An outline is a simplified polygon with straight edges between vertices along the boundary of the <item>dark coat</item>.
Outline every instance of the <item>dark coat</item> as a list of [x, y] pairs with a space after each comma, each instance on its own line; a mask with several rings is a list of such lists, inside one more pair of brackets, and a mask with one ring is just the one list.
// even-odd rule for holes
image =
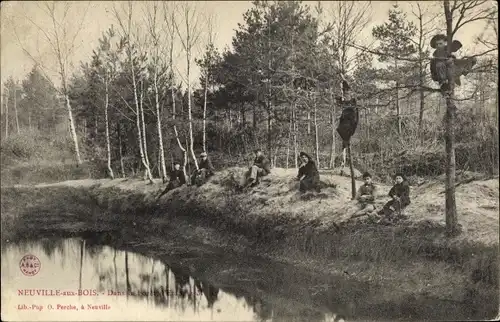
[[343, 108], [338, 127], [337, 126], [337, 131], [343, 141], [343, 148], [346, 148], [348, 143], [355, 132], [358, 124], [359, 118], [359, 113], [358, 109], [356, 105], [356, 99], [354, 98], [348, 101], [343, 101], [341, 104]]
[[410, 189], [409, 185], [407, 181], [404, 181], [400, 184], [396, 184], [391, 188], [389, 192], [389, 196], [392, 197], [396, 196], [400, 198], [401, 206], [401, 208], [403, 208], [410, 204], [410, 198], [409, 193], [410, 195]]
[[208, 175], [212, 175], [215, 171], [215, 170], [209, 158], [207, 157], [204, 161], [202, 158], [199, 164], [199, 169], [206, 169], [208, 173]]
[[171, 171], [170, 177], [170, 181], [176, 181], [181, 185], [185, 184], [186, 183], [186, 179], [184, 173], [182, 169], [176, 170], [175, 169]]
[[315, 190], [319, 192], [320, 190], [320, 178], [319, 173], [316, 166], [314, 162], [309, 158], [309, 161], [305, 164], [299, 167], [298, 174], [298, 179], [301, 179], [299, 187], [299, 191]]
[[263, 155], [259, 156], [257, 156], [254, 160], [254, 165], [257, 166], [265, 171], [266, 175], [270, 173], [270, 164], [267, 158]]

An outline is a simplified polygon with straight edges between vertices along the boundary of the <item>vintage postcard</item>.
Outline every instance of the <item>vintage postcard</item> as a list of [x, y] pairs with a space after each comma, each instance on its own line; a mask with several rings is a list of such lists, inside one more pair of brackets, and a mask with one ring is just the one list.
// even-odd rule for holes
[[499, 258], [498, 9], [496, 1], [436, 1], [2, 1], [1, 14], [1, 321], [364, 321], [499, 320]]

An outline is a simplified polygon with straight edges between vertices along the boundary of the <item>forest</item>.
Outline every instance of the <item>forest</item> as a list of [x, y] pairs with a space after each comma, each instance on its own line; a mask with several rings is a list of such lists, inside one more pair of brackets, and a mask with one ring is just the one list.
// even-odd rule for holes
[[[196, 2], [116, 2], [110, 14], [114, 21], [101, 36], [90, 58], [71, 70], [69, 63], [75, 47], [64, 26], [78, 24], [66, 14], [70, 2], [39, 3], [51, 24], [40, 28], [57, 62], [57, 85], [47, 74], [48, 69], [26, 50], [36, 65], [23, 80], [9, 78], [2, 86], [2, 167], [25, 163], [76, 164], [88, 170], [93, 178], [138, 176], [150, 181], [154, 178], [166, 179], [174, 161], [180, 162], [188, 174], [198, 167], [197, 158], [200, 152], [207, 151], [216, 168], [248, 165], [254, 148], [263, 148], [274, 167], [297, 168], [298, 153], [303, 150], [313, 156], [319, 168], [334, 168], [340, 165], [342, 144], [336, 130], [341, 111], [335, 99], [340, 94], [342, 78], [348, 80], [357, 99], [360, 118], [358, 128], [351, 141], [352, 161], [356, 169], [373, 173], [378, 180], [385, 181], [396, 171], [402, 171], [414, 183], [423, 178], [444, 174], [449, 167], [491, 175], [498, 174], [498, 103], [497, 8], [490, 1], [412, 2], [403, 9], [394, 3], [383, 24], [373, 26], [370, 22], [375, 3], [354, 1], [322, 2], [278, 1], [254, 1], [235, 30], [231, 46], [216, 48], [217, 16], [202, 11]], [[428, 40], [440, 32], [452, 37], [474, 23], [482, 23], [472, 41], [465, 43], [461, 55], [474, 55], [479, 62], [455, 89], [453, 99], [446, 100], [430, 77], [429, 64], [432, 51]], [[195, 67], [200, 71], [195, 80], [192, 73]], [[453, 150], [453, 165], [448, 158]]]

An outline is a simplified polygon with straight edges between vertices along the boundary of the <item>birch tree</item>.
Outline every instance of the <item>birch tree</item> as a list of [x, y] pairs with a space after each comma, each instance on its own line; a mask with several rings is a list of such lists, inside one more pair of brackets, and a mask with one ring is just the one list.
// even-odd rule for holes
[[178, 36], [185, 54], [186, 64], [186, 76], [185, 81], [187, 88], [188, 112], [189, 139], [189, 149], [195, 165], [196, 169], [198, 169], [198, 164], [196, 156], [194, 152], [193, 123], [192, 114], [192, 93], [191, 72], [191, 68], [193, 61], [193, 51], [199, 40], [201, 35], [200, 14], [195, 6], [192, 2], [184, 1], [179, 3], [177, 8], [182, 16], [182, 21], [184, 24], [185, 29], [181, 27], [177, 19], [173, 19], [175, 30]]
[[164, 52], [160, 47], [166, 40], [162, 37], [158, 26], [159, 22], [159, 5], [157, 1], [152, 3], [146, 3], [146, 18], [147, 16], [146, 24], [148, 29], [151, 42], [152, 57], [150, 66], [152, 70], [153, 82], [153, 88], [155, 100], [155, 109], [158, 137], [158, 144], [161, 174], [162, 180], [165, 182], [167, 175], [164, 147], [163, 143], [162, 118], [160, 106], [160, 91], [158, 83], [160, 64], [161, 66], [160, 58], [160, 54]]
[[186, 148], [182, 145], [176, 123], [176, 86], [175, 88], [176, 80], [176, 74], [172, 67], [174, 64], [174, 42], [176, 38], [175, 25], [175, 10], [176, 2], [169, 3], [165, 2], [163, 4], [164, 23], [165, 21], [166, 30], [169, 36], [169, 44], [168, 53], [170, 70], [171, 90], [170, 92], [172, 101], [172, 117], [174, 134], [180, 150], [182, 151], [183, 157], [183, 172], [186, 177], [187, 156], [187, 152]]
[[[60, 93], [64, 99], [68, 115], [70, 132], [73, 140], [77, 166], [82, 163], [79, 146], [79, 142], [75, 127], [75, 123], [72, 106], [69, 98], [68, 77], [76, 47], [77, 39], [84, 23], [89, 4], [88, 1], [85, 5], [83, 15], [78, 15], [70, 12], [72, 8], [73, 4], [69, 2], [63, 2], [50, 1], [35, 4], [46, 19], [47, 18], [48, 23], [43, 26], [27, 15], [25, 17], [42, 35], [52, 55], [56, 59], [57, 71], [61, 84]], [[35, 58], [35, 54], [26, 49], [23, 45], [17, 32], [14, 30], [16, 36], [23, 50], [43, 71], [45, 76], [49, 81], [51, 78], [47, 72], [50, 68], [39, 59]], [[74, 16], [82, 16], [81, 20], [76, 24]]]
[[131, 1], [127, 1], [126, 17], [126, 21], [122, 18], [116, 7], [114, 7], [114, 13], [120, 27], [123, 39], [122, 44], [125, 48], [126, 53], [131, 74], [135, 107], [136, 124], [138, 136], [140, 157], [141, 157], [141, 161], [145, 169], [144, 177], [152, 183], [152, 176], [150, 168], [146, 149], [144, 144], [145, 140], [143, 137], [144, 130], [143, 113], [139, 92], [140, 80], [137, 74], [137, 63], [140, 63], [140, 57], [136, 57], [139, 52], [137, 42], [134, 41], [132, 31], [132, 25], [133, 5]]

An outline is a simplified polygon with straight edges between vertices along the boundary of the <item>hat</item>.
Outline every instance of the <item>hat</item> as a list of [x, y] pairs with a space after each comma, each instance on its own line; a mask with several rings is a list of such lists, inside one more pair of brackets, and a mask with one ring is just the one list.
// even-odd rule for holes
[[205, 152], [203, 152], [199, 155], [202, 157], [206, 157], [207, 155], [207, 153]]
[[443, 34], [439, 34], [434, 36], [433, 36], [430, 41], [430, 46], [435, 49], [439, 40], [447, 40], [447, 36]]

